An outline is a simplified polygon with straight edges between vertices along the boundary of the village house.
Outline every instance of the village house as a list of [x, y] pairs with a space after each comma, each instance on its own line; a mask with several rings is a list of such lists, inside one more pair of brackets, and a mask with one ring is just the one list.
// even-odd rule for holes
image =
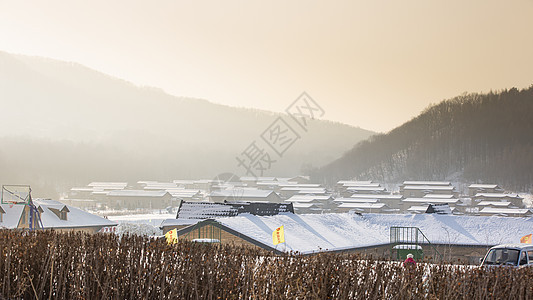
[[271, 180], [273, 181], [261, 181], [256, 183], [255, 186], [256, 187], [259, 189], [266, 190], [270, 190], [274, 191], [279, 194], [281, 189], [280, 185], [289, 183], [287, 182], [282, 182], [275, 180]]
[[402, 200], [402, 205], [400, 211], [403, 212], [407, 212], [410, 207], [415, 206], [420, 206], [439, 205], [446, 204], [456, 213], [465, 213], [465, 207], [460, 199], [455, 198], [451, 199], [426, 198], [406, 198]]
[[468, 186], [468, 194], [471, 198], [472, 197], [479, 193], [503, 193], [504, 191], [502, 188], [495, 184], [472, 184]]
[[454, 187], [450, 185], [451, 186], [429, 185], [406, 185], [401, 188], [401, 194], [406, 198], [420, 198], [426, 195], [431, 194], [444, 194], [457, 196], [457, 192], [456, 192]]
[[175, 228], [180, 229], [193, 225], [203, 220], [214, 219], [220, 217], [232, 217], [244, 214], [248, 214], [256, 216], [270, 216], [277, 215], [281, 213], [294, 213], [293, 203], [277, 203], [255, 202], [229, 202], [223, 203], [201, 202], [182, 202], [179, 208], [175, 219], [167, 219], [162, 222], [160, 227], [164, 233]]
[[345, 212], [366, 213], [390, 213], [391, 211], [389, 207], [386, 204], [377, 202], [375, 203], [362, 203], [346, 202], [341, 204], [337, 208], [337, 212], [341, 213]]
[[477, 205], [478, 209], [481, 210], [486, 207], [497, 208], [511, 208], [512, 203], [507, 201], [480, 201]]
[[348, 186], [361, 186], [370, 185], [374, 183], [371, 180], [367, 181], [363, 181], [345, 180], [341, 180], [337, 182], [335, 186], [335, 190], [339, 191]]
[[300, 214], [309, 213], [314, 213], [331, 212], [332, 206], [332, 202], [333, 198], [329, 195], [295, 195], [284, 201], [293, 204], [294, 209], [296, 213]]
[[503, 193], [477, 193], [476, 195], [472, 197], [474, 203], [478, 203], [484, 201], [492, 201], [511, 202], [511, 206], [514, 208], [523, 208], [525, 207], [523, 203], [523, 198], [518, 195], [519, 194]]
[[407, 213], [418, 214], [427, 213], [448, 214], [457, 214], [456, 211], [457, 211], [455, 207], [450, 207], [447, 203], [444, 203], [440, 204], [436, 204], [418, 205], [414, 205], [410, 207], [407, 209]]
[[113, 190], [122, 190], [126, 188], [128, 184], [127, 182], [91, 182], [85, 187], [74, 187], [69, 190], [68, 198], [79, 199], [94, 199], [94, 195], [104, 195]]
[[333, 212], [337, 213], [342, 212], [347, 212], [352, 208], [341, 207], [339, 210], [339, 206], [346, 203], [351, 204], [376, 204], [380, 203], [378, 199], [372, 198], [355, 198], [345, 197], [341, 197], [333, 200], [333, 202], [335, 205]]
[[400, 192], [405, 198], [412, 197], [422, 197], [428, 194], [451, 194], [457, 196], [457, 193], [451, 183], [447, 181], [404, 181], [399, 187]]
[[104, 201], [108, 208], [133, 210], [140, 209], [164, 209], [171, 206], [178, 207], [178, 201], [171, 196], [171, 194], [166, 191], [162, 191], [158, 190], [154, 191], [146, 190], [115, 190], [108, 193], [107, 194]]
[[344, 181], [342, 180], [337, 182], [335, 186], [335, 191], [340, 195], [344, 197], [348, 197], [353, 194], [383, 194], [387, 191], [378, 183], [374, 183], [371, 181]]
[[349, 187], [345, 187], [344, 192], [341, 192], [341, 195], [345, 197], [349, 197], [353, 195], [360, 194], [377, 194], [375, 195], [384, 194], [388, 194], [388, 193], [384, 187], [378, 186], [377, 187], [371, 186], [347, 186]]
[[479, 215], [482, 216], [493, 216], [514, 217], [529, 217], [533, 216], [533, 212], [529, 209], [523, 208], [524, 209], [518, 208], [502, 208], [488, 207], [484, 207], [479, 211]]
[[441, 198], [424, 197], [420, 198], [406, 198], [401, 200], [401, 204], [400, 211], [403, 212], [409, 212], [409, 208], [413, 206], [427, 206], [431, 204], [447, 204], [453, 209], [457, 212], [464, 213], [465, 209], [463, 204], [460, 199], [454, 198]]
[[377, 199], [379, 202], [387, 204], [388, 207], [392, 209], [398, 209], [400, 208], [401, 200], [403, 199], [403, 195], [391, 194], [354, 194], [350, 196], [350, 198], [355, 199]]
[[58, 231], [78, 231], [90, 233], [94, 233], [98, 232], [104, 228], [111, 228], [118, 224], [104, 218], [94, 215], [72, 206], [69, 206], [57, 201], [44, 199], [36, 199], [31, 201], [37, 210], [32, 212], [29, 205], [19, 204], [0, 204], [0, 228], [19, 229], [30, 229], [30, 212], [32, 215], [34, 228], [39, 229], [52, 229]]
[[282, 187], [280, 190], [282, 199], [287, 199], [295, 195], [324, 195], [328, 194], [325, 188], [319, 187], [309, 187], [301, 186], [303, 187], [297, 186], [291, 186], [287, 187]]
[[236, 202], [240, 201], [247, 202], [265, 202], [278, 203], [282, 202], [282, 201], [279, 195], [273, 191], [268, 190], [264, 190], [245, 188], [239, 189], [232, 189], [228, 190], [212, 191], [209, 196], [211, 202]]
[[205, 199], [204, 195], [200, 190], [194, 189], [185, 189], [177, 188], [175, 189], [166, 189], [167, 192], [174, 198], [180, 201], [205, 201]]

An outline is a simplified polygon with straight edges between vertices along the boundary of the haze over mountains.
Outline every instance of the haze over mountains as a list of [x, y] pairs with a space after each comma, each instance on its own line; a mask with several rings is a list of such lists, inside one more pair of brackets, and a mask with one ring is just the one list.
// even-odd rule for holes
[[370, 179], [383, 182], [401, 182], [405, 180], [456, 180], [466, 182], [497, 183], [506, 188], [527, 192], [533, 189], [533, 85], [527, 89], [519, 90], [515, 88], [486, 94], [465, 94], [432, 106], [410, 121], [385, 134], [376, 135], [358, 144], [340, 158], [325, 166], [314, 171], [313, 177], [318, 180], [330, 183], [342, 178]]
[[[260, 134], [280, 115], [290, 120], [289, 116], [258, 110], [237, 108], [214, 104], [205, 100], [176, 97], [154, 88], [137, 87], [125, 81], [105, 75], [77, 64], [36, 57], [23, 56], [0, 52], [0, 144], [0, 183], [5, 184], [30, 184], [44, 196], [55, 196], [54, 192], [95, 180], [131, 181], [136, 180], [169, 180], [181, 178], [211, 178], [222, 172], [235, 172], [242, 175], [244, 170], [237, 167], [236, 157], [255, 140], [260, 140]], [[263, 175], [290, 176], [300, 173], [301, 169], [320, 166], [338, 157], [347, 149], [372, 135], [371, 131], [329, 121], [311, 120], [307, 132], [300, 132], [301, 138]], [[287, 95], [287, 107], [291, 104], [298, 95]], [[328, 99], [316, 99], [318, 103]]]

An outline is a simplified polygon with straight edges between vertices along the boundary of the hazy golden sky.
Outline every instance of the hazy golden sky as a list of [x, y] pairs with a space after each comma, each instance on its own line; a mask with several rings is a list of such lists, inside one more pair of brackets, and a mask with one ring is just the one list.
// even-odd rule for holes
[[533, 0], [456, 0], [436, 1], [432, 0], [270, 1], [124, 1], [78, 0], [8, 1], [0, 0], [0, 51], [42, 56], [77, 62], [136, 84], [159, 87], [174, 95], [200, 98], [229, 105], [283, 111], [302, 91], [307, 91], [325, 110], [325, 118], [373, 130], [385, 132], [414, 117], [430, 104], [467, 92], [484, 92], [513, 87], [524, 88], [533, 84]]

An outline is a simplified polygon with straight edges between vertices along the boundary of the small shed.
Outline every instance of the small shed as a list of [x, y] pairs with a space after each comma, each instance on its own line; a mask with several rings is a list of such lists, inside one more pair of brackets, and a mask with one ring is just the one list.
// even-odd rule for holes
[[417, 260], [421, 260], [424, 258], [423, 249], [420, 245], [412, 244], [400, 244], [402, 245], [397, 245], [393, 247], [393, 258], [396, 259], [400, 260], [404, 260], [406, 259], [408, 254], [412, 254], [413, 255], [413, 259]]

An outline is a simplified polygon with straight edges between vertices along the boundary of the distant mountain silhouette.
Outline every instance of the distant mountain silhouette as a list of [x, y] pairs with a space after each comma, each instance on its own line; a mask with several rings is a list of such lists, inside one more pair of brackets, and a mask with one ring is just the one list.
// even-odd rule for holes
[[[212, 103], [205, 100], [176, 97], [154, 88], [139, 87], [127, 82], [90, 69], [78, 64], [37, 57], [31, 57], [0, 52], [0, 171], [0, 184], [31, 183], [49, 194], [53, 185], [55, 191], [96, 180], [169, 180], [181, 178], [212, 178], [223, 172], [235, 172], [243, 175], [244, 168], [238, 167], [236, 158], [254, 141], [261, 141], [260, 135], [279, 116], [291, 122], [289, 115], [252, 109], [236, 108]], [[306, 133], [292, 124], [302, 137], [281, 157], [272, 157], [276, 160], [263, 176], [292, 176], [312, 167], [322, 165], [341, 155], [344, 150], [369, 137], [373, 132], [335, 122], [310, 120]], [[287, 95], [287, 106], [299, 95]]]
[[386, 134], [376, 135], [367, 140], [361, 142], [337, 160], [313, 172], [314, 179], [331, 183], [343, 178], [370, 179], [383, 182], [400, 182], [404, 180], [422, 180], [456, 179], [471, 182], [486, 182], [497, 183], [509, 188], [526, 191], [533, 188], [533, 84], [530, 88], [521, 90], [514, 88], [495, 93], [481, 94], [466, 94], [430, 107], [418, 116]]

